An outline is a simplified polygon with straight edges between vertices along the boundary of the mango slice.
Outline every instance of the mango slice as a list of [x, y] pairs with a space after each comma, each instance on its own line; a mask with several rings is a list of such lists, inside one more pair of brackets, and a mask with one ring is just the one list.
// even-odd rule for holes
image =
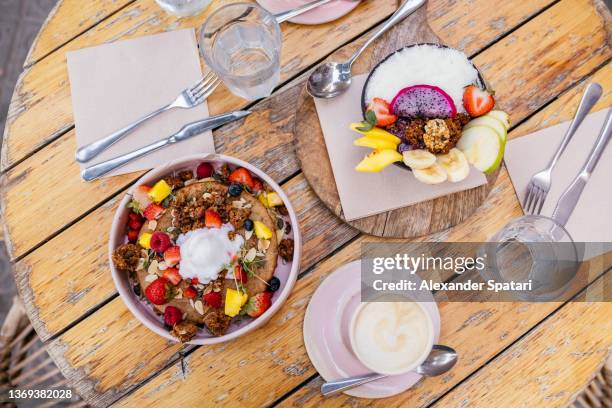
[[396, 145], [397, 146], [401, 142], [400, 138], [392, 134], [381, 128], [375, 127], [368, 131], [361, 131], [357, 129], [364, 125], [360, 123], [353, 123], [349, 125], [351, 129], [360, 133], [367, 137], [376, 139], [385, 140]]
[[377, 150], [384, 150], [386, 149], [395, 150], [396, 146], [395, 144], [386, 140], [369, 137], [362, 137], [357, 139], [353, 142], [355, 146], [366, 147], [371, 148]]
[[254, 221], [254, 231], [258, 239], [271, 239], [272, 235], [272, 233], [271, 229], [266, 226], [263, 222], [259, 221]]
[[395, 162], [402, 161], [403, 156], [395, 150], [386, 149], [386, 150], [374, 151], [368, 155], [356, 166], [355, 170], [361, 172], [378, 172], [382, 170], [391, 164]]
[[225, 314], [231, 317], [235, 317], [239, 314], [242, 307], [247, 302], [248, 298], [247, 294], [234, 289], [228, 288], [226, 291], [226, 295], [224, 311]]
[[140, 237], [138, 242], [142, 247], [146, 249], [150, 249], [150, 243], [152, 235], [151, 233], [143, 233]]
[[148, 194], [152, 201], [158, 203], [162, 201], [172, 192], [172, 188], [167, 184], [165, 180], [161, 179], [151, 189]]

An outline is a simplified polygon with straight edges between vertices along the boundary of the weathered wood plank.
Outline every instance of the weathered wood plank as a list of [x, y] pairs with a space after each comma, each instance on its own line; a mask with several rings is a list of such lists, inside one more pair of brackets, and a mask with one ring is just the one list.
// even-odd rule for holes
[[[443, 407], [486, 406], [528, 406], [565, 407], [579, 393], [586, 387], [609, 353], [612, 340], [612, 302], [580, 302], [569, 303], [530, 333], [441, 400], [438, 404]], [[594, 291], [603, 290], [605, 284], [609, 290], [612, 280], [612, 272], [591, 286]]]
[[[564, 0], [537, 17], [529, 24], [522, 27], [478, 56], [476, 60], [491, 84], [498, 88], [501, 105], [508, 108], [515, 121], [522, 119], [587, 73], [603, 63], [611, 54], [606, 41], [601, 19], [588, 0]], [[14, 259], [48, 236], [121, 189], [131, 177], [125, 176], [88, 183], [79, 180], [77, 167], [72, 158], [75, 146], [73, 133], [71, 132], [7, 172], [3, 191], [4, 211], [10, 243], [10, 254]], [[265, 119], [269, 118], [272, 123], [272, 129], [285, 136], [291, 131], [294, 101], [289, 95], [281, 93], [270, 99], [280, 111], [262, 111], [249, 117], [239, 132], [245, 141], [259, 132], [267, 132]], [[285, 137], [279, 142], [273, 137], [261, 135], [263, 141], [258, 145], [260, 150], [270, 152], [265, 163], [275, 163], [271, 156], [295, 163], [295, 159], [287, 159], [286, 152], [293, 157], [291, 142], [282, 144], [291, 137]], [[43, 211], [51, 215], [47, 223], [32, 225], [28, 212], [20, 210], [27, 206], [38, 211]], [[579, 49], [564, 46], [567, 36], [579, 39], [589, 45]], [[535, 68], [528, 62], [537, 57], [546, 62], [547, 69]], [[544, 89], [538, 89], [543, 81], [548, 81], [551, 76], [559, 78]], [[552, 27], [551, 33], [543, 32], [542, 27]], [[31, 200], [30, 197], [45, 197], [45, 200]], [[77, 203], [71, 198], [76, 196], [83, 197]], [[589, 49], [590, 55], [584, 55], [583, 49]], [[235, 151], [236, 155], [242, 158], [241, 151]], [[579, 9], [580, 13], [572, 13], [572, 9]], [[520, 87], [506, 83], [521, 83]], [[284, 155], [275, 155], [280, 150]]]
[[51, 12], [34, 40], [27, 57], [24, 63], [24, 67], [30, 66], [51, 53], [55, 50], [82, 33], [88, 30], [134, 0], [92, 0], [84, 2], [81, 0], [60, 0]]
[[[221, 4], [223, 0], [216, 0], [207, 11], [198, 16], [178, 19], [165, 12], [152, 0], [146, 0], [131, 4], [59, 49], [48, 57], [24, 71], [17, 84], [7, 119], [4, 146], [0, 169], [4, 169], [30, 154], [33, 150], [58, 137], [73, 125], [72, 110], [66, 60], [66, 52], [89, 46], [182, 28], [199, 27], [209, 13]], [[338, 21], [318, 26], [303, 26], [288, 24], [282, 26], [284, 45], [281, 59], [282, 67], [281, 76], [283, 81], [289, 79], [332, 51], [341, 44], [350, 40], [381, 20], [391, 13], [395, 6], [395, 0], [379, 0], [375, 6], [373, 2], [365, 2], [356, 10]], [[220, 87], [209, 99], [211, 115], [244, 105], [245, 101], [229, 93], [224, 87]], [[299, 46], [307, 42], [311, 47]], [[325, 41], [331, 37], [335, 41]]]

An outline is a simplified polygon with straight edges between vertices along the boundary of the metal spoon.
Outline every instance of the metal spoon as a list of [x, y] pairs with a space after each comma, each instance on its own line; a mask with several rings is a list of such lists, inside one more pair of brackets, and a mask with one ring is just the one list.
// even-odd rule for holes
[[350, 87], [352, 80], [351, 68], [354, 62], [367, 47], [392, 27], [404, 19], [418, 9], [427, 0], [406, 0], [399, 8], [375, 34], [344, 63], [329, 62], [321, 65], [310, 75], [307, 85], [307, 89], [310, 95], [319, 98], [333, 98], [343, 93]]
[[[429, 377], [438, 376], [450, 370], [455, 364], [458, 358], [457, 353], [453, 348], [442, 345], [434, 345], [429, 355], [423, 363], [415, 369], [415, 372], [423, 376]], [[321, 387], [321, 392], [323, 396], [330, 396], [379, 379], [387, 377], [386, 375], [375, 373], [372, 373], [361, 376], [334, 381], [324, 383]]]

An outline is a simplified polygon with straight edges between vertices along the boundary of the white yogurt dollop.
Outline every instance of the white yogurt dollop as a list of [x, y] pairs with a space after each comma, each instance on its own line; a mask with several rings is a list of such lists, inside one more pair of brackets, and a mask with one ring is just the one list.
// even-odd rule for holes
[[237, 255], [244, 242], [243, 236], [237, 235], [234, 240], [229, 240], [228, 233], [234, 229], [231, 224], [225, 224], [220, 228], [204, 228], [198, 229], [179, 235], [176, 242], [180, 249], [181, 256], [180, 267], [180, 275], [184, 278], [197, 278], [201, 284], [206, 284], [218, 278], [220, 272], [230, 264], [235, 255]]

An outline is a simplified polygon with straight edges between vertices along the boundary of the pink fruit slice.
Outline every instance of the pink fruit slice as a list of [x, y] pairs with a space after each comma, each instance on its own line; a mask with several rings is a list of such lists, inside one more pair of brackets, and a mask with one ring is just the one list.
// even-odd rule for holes
[[438, 87], [430, 85], [417, 85], [401, 89], [391, 102], [391, 108], [396, 116], [408, 118], [422, 117], [429, 118], [447, 118], [456, 116], [457, 110], [452, 98], [444, 91]]

